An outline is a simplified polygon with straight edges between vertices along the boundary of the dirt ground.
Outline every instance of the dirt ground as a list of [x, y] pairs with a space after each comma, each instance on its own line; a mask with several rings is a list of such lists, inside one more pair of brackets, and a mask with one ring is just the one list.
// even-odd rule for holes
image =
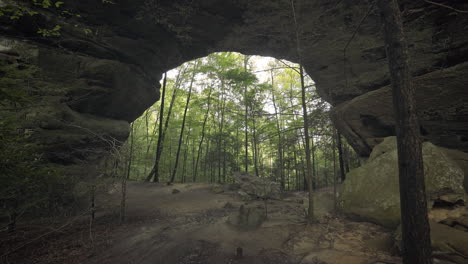
[[[257, 229], [243, 230], [228, 223], [228, 218], [236, 213], [241, 205], [265, 208], [265, 201], [245, 201], [234, 191], [221, 192], [220, 187], [212, 184], [177, 184], [170, 186], [159, 184], [129, 182], [127, 190], [127, 221], [121, 225], [116, 220], [120, 203], [119, 185], [104, 195], [99, 196], [97, 200], [97, 219], [91, 226], [88, 220], [81, 219], [75, 223], [25, 245], [20, 243], [28, 238], [18, 236], [3, 240], [0, 249], [8, 252], [20, 245], [22, 248], [0, 258], [1, 263], [123, 264], [273, 264], [317, 264], [322, 263], [341, 264], [401, 263], [400, 259], [392, 255], [393, 241], [391, 233], [376, 225], [364, 222], [355, 222], [339, 216], [333, 216], [333, 197], [329, 189], [320, 190], [315, 194], [316, 214], [319, 222], [310, 226], [304, 222], [305, 194], [301, 192], [290, 192], [284, 200], [267, 201], [267, 220]], [[38, 230], [34, 234], [42, 234], [48, 230]], [[242, 250], [242, 257], [238, 256], [238, 250]], [[174, 189], [180, 191], [173, 194]]]

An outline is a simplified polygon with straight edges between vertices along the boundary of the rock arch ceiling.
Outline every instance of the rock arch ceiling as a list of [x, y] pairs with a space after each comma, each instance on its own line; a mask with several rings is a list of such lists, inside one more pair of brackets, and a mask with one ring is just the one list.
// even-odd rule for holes
[[[34, 39], [29, 37], [34, 34], [27, 26], [27, 18], [2, 23], [0, 31], [3, 36], [0, 52], [9, 56], [28, 57], [28, 63], [37, 65], [48, 78], [49, 86], [61, 86], [60, 96], [55, 96], [54, 106], [44, 110], [66, 119], [125, 139], [128, 130], [126, 121], [132, 121], [159, 98], [159, 80], [162, 73], [186, 61], [217, 51], [236, 51], [246, 54], [270, 56], [299, 62], [290, 0], [268, 0], [262, 1], [240, 0], [121, 0], [106, 4], [99, 1], [67, 1], [67, 7], [82, 15], [82, 19], [62, 19], [52, 13], [36, 19], [35, 23], [41, 24], [59, 23], [62, 27], [61, 36], [56, 39]], [[296, 8], [302, 61], [305, 68], [315, 81], [320, 95], [334, 105], [333, 118], [341, 132], [361, 155], [367, 155], [380, 138], [393, 134], [393, 123], [389, 77], [379, 15], [368, 1], [331, 0], [296, 0]], [[447, 147], [468, 150], [468, 117], [465, 100], [467, 96], [466, 85], [468, 78], [468, 35], [466, 31], [468, 16], [421, 1], [400, 1], [411, 54], [411, 64], [417, 90], [417, 106], [422, 122], [423, 136], [435, 143]], [[72, 133], [59, 122], [52, 124], [48, 117], [48, 123], [35, 122], [41, 132], [38, 137], [54, 141], [50, 136], [59, 133]]]

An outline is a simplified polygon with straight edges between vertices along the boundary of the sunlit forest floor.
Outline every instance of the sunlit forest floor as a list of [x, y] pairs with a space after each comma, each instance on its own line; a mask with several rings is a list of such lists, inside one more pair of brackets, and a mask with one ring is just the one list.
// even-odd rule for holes
[[[216, 184], [178, 184], [167, 186], [162, 184], [129, 182], [127, 192], [127, 221], [121, 225], [115, 220], [120, 203], [120, 196], [118, 188], [96, 199], [98, 208], [95, 222], [90, 226], [89, 218], [77, 219], [75, 223], [34, 241], [9, 256], [5, 263], [77, 263], [96, 264], [100, 263], [183, 264], [257, 263], [261, 264], [282, 263], [333, 263], [337, 264], [380, 263], [400, 263], [399, 258], [392, 256], [392, 233], [378, 226], [364, 222], [354, 222], [339, 216], [333, 216], [333, 198], [332, 189], [321, 189], [316, 192], [316, 213], [318, 220], [317, 224], [307, 225], [304, 220], [306, 194], [302, 192], [288, 192], [284, 200], [270, 200], [266, 201], [267, 219], [258, 229], [243, 230], [229, 223], [229, 219], [238, 212], [240, 205], [265, 208], [265, 200], [243, 201], [235, 191], [225, 191]], [[15, 236], [3, 241], [2, 250], [21, 245], [21, 241], [29, 241], [17, 233]], [[34, 226], [31, 226], [28, 236], [34, 237]], [[242, 257], [237, 256], [239, 248], [242, 248]], [[37, 230], [37, 234], [42, 234], [45, 230]]]

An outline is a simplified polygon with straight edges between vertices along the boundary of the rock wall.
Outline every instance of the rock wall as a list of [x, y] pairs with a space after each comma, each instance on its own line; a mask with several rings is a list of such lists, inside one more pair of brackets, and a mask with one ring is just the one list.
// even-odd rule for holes
[[[7, 16], [0, 16], [0, 58], [2, 67], [0, 76], [9, 76], [16, 81], [16, 87], [27, 90], [33, 89], [41, 98], [28, 118], [32, 135], [46, 142], [53, 162], [74, 164], [87, 159], [93, 148], [97, 151], [106, 147], [98, 143], [103, 135], [124, 140], [128, 134], [128, 124], [159, 98], [159, 80], [164, 72], [189, 60], [218, 51], [234, 51], [298, 61], [291, 4], [289, 0], [252, 1], [248, 0], [211, 0], [189, 1], [156, 0], [66, 1], [61, 9], [41, 9], [25, 0], [1, 0], [0, 6], [13, 4], [40, 11], [40, 14], [11, 19]], [[380, 19], [375, 7], [369, 6], [368, 1], [318, 0], [297, 0], [295, 8], [299, 25], [301, 57], [306, 70], [316, 82], [319, 95], [337, 107], [334, 117], [341, 131], [361, 155], [368, 155], [378, 138], [393, 134], [388, 88], [389, 80]], [[467, 150], [466, 125], [467, 117], [466, 104], [457, 101], [456, 106], [450, 102], [467, 97], [462, 85], [466, 82], [467, 67], [464, 63], [468, 57], [468, 36], [465, 32], [468, 17], [455, 11], [421, 1], [400, 1], [409, 43], [413, 73], [422, 83], [417, 97], [425, 120], [422, 131], [428, 139], [446, 147]], [[50, 28], [54, 25], [61, 25], [60, 37], [43, 37], [37, 33], [38, 28]], [[13, 77], [22, 67], [38, 69], [35, 78]], [[454, 1], [454, 8], [468, 9], [464, 1]], [[64, 9], [80, 16], [62, 13]], [[42, 127], [44, 113], [47, 120]]]

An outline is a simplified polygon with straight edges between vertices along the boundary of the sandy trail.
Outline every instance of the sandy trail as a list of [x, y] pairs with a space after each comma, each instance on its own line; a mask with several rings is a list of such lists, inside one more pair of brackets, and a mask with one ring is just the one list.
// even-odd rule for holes
[[[109, 247], [91, 257], [87, 264], [104, 264], [108, 263], [121, 264], [198, 264], [243, 263], [247, 264], [296, 263], [306, 264], [311, 263], [351, 264], [378, 263], [399, 263], [399, 259], [391, 256], [389, 252], [391, 247], [391, 234], [374, 224], [354, 222], [341, 218], [331, 217], [328, 213], [333, 206], [332, 196], [328, 190], [319, 191], [316, 195], [317, 214], [321, 222], [308, 227], [303, 221], [304, 204], [300, 203], [304, 197], [304, 193], [291, 193], [285, 201], [268, 201], [268, 219], [257, 230], [243, 231], [227, 223], [228, 217], [236, 212], [242, 204], [252, 206], [265, 206], [263, 201], [244, 201], [234, 192], [215, 193], [212, 184], [178, 184], [167, 186], [161, 184], [139, 183], [131, 182], [128, 186], [127, 216], [132, 225], [127, 225], [113, 237]], [[106, 204], [106, 208], [117, 208], [120, 201], [117, 193], [103, 198], [100, 202]], [[243, 258], [236, 257], [236, 248], [243, 248]], [[175, 189], [180, 190], [176, 195], [171, 192]]]

